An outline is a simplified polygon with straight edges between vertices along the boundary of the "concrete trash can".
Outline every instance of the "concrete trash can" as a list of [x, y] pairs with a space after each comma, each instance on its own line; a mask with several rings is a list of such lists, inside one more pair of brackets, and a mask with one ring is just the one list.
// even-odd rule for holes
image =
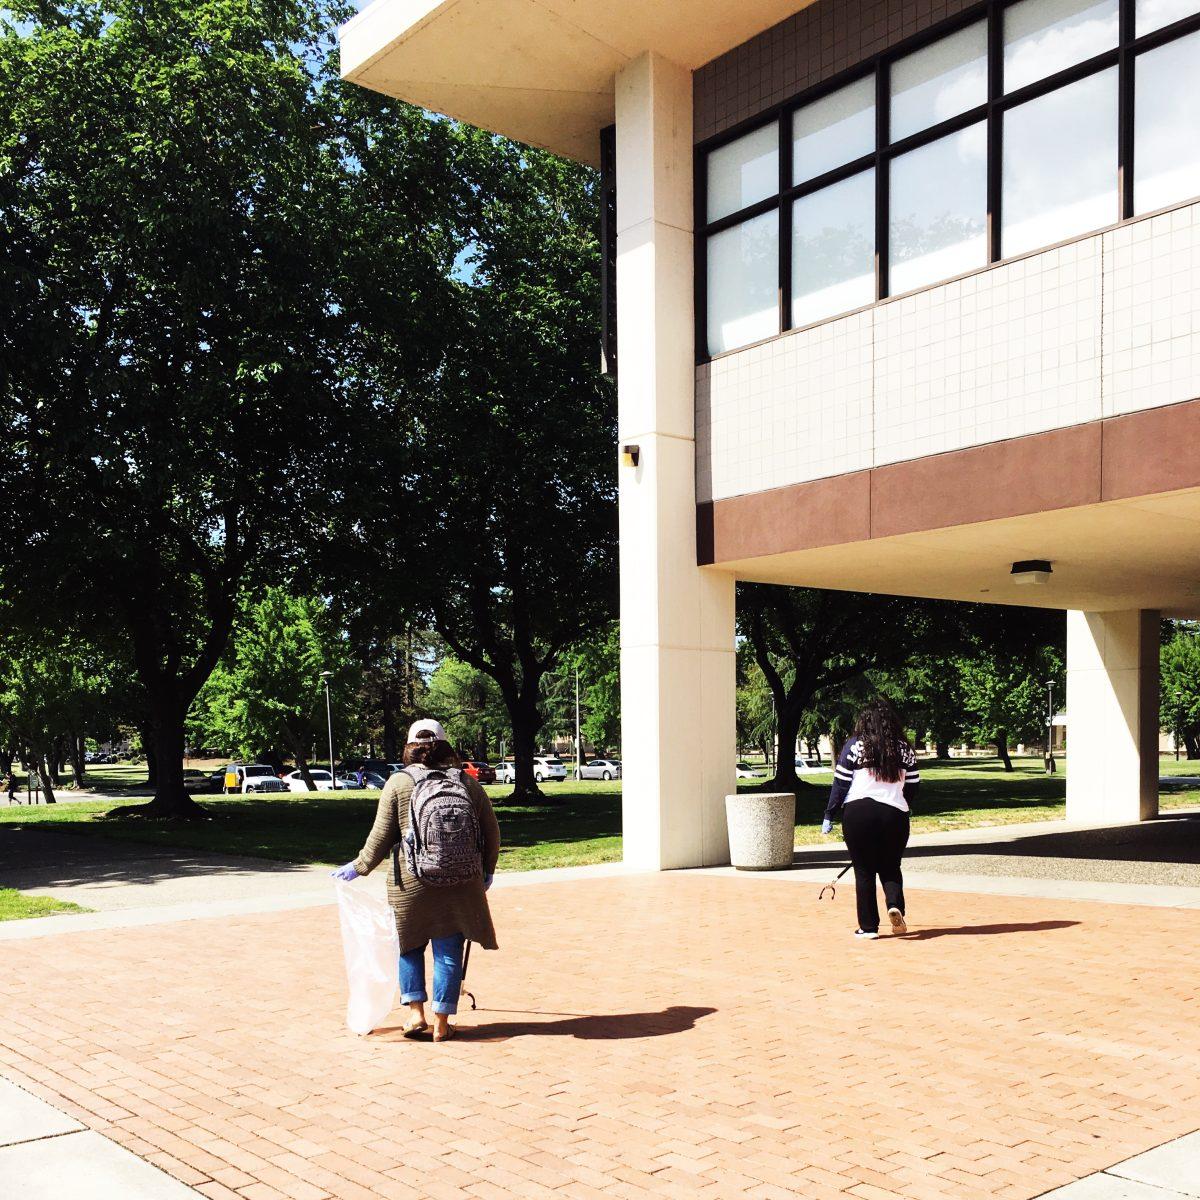
[[738, 870], [775, 870], [790, 867], [793, 861], [795, 810], [795, 795], [788, 793], [745, 793], [725, 796], [731, 863]]

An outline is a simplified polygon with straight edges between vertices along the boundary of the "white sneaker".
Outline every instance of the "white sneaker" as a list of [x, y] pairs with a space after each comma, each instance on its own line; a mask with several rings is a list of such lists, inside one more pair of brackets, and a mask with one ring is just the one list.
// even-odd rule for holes
[[904, 914], [897, 908], [892, 907], [888, 909], [888, 916], [890, 921], [893, 934], [903, 934], [907, 932], [907, 927]]
[[879, 936], [876, 931], [864, 931], [860, 929], [856, 929], [853, 936], [857, 939], [864, 940], [878, 940]]

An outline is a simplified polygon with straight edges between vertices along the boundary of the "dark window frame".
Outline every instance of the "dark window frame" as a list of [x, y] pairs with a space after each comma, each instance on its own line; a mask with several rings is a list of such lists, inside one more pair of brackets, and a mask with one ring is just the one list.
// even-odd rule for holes
[[[710, 236], [775, 210], [778, 217], [778, 327], [771, 339], [807, 326], [791, 325], [792, 202], [871, 168], [875, 169], [875, 298], [869, 308], [892, 298], [888, 290], [890, 164], [897, 157], [986, 120], [986, 228], [987, 260], [977, 271], [1001, 264], [1003, 127], [1004, 112], [1115, 66], [1118, 72], [1117, 188], [1118, 210], [1111, 228], [1134, 220], [1134, 100], [1135, 62], [1143, 53], [1200, 31], [1200, 12], [1136, 37], [1136, 0], [1118, 0], [1118, 39], [1117, 46], [1006, 94], [1003, 87], [1004, 11], [1021, 0], [982, 0], [955, 15], [702, 142], [694, 147], [695, 333], [696, 360], [699, 365], [750, 348], [744, 346], [710, 355], [708, 351], [707, 244]], [[987, 22], [987, 98], [983, 104], [889, 144], [890, 69], [893, 62], [980, 21]], [[870, 76], [875, 78], [876, 146], [872, 152], [797, 185], [792, 183], [792, 116], [796, 111], [848, 85]], [[707, 215], [707, 166], [710, 153], [774, 122], [778, 126], [778, 189], [776, 194], [709, 222]], [[1072, 241], [1100, 232], [1092, 229], [1067, 239]], [[823, 317], [820, 324], [863, 309]]]

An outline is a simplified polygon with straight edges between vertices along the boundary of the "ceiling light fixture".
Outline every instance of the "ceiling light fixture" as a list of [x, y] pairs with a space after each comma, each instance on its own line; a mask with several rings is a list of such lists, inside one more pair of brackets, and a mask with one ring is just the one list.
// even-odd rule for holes
[[1049, 560], [1020, 560], [1012, 563], [1010, 573], [1014, 583], [1022, 585], [1043, 585], [1048, 582], [1052, 573], [1052, 566]]

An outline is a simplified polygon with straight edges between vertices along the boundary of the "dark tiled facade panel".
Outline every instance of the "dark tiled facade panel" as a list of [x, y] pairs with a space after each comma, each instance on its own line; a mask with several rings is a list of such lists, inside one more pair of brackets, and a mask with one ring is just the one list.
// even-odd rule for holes
[[694, 132], [697, 143], [717, 134], [836, 75], [971, 6], [977, 0], [817, 0], [813, 4], [699, 69], [694, 76]]

